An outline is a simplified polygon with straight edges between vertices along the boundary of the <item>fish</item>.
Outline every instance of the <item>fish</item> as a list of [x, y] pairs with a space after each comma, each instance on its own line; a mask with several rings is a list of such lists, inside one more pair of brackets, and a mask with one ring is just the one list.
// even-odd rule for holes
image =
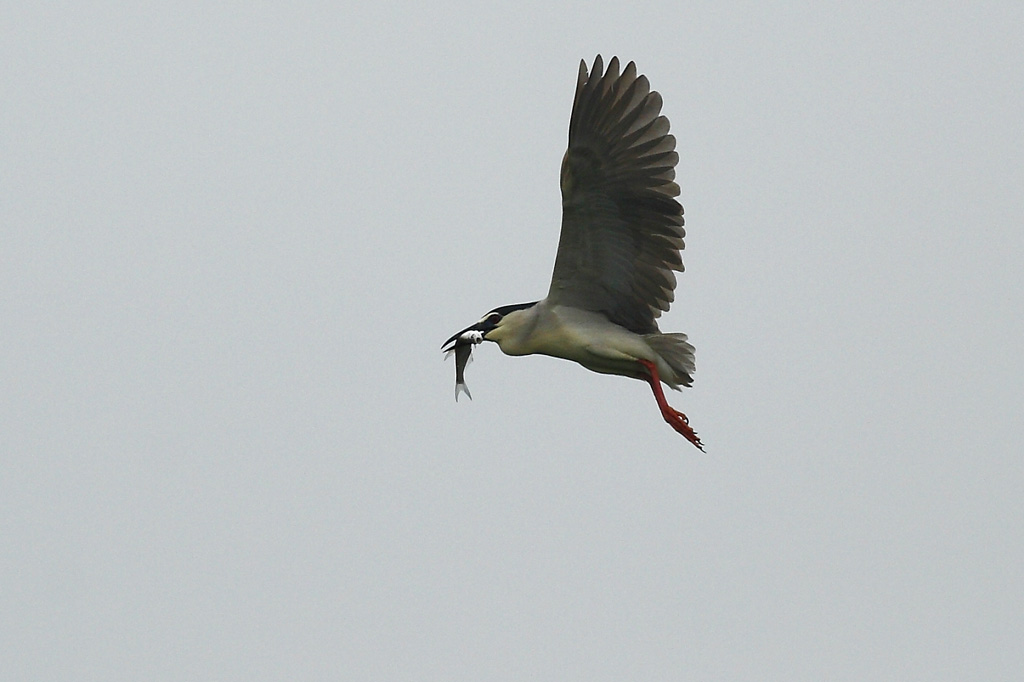
[[465, 380], [465, 369], [471, 360], [473, 346], [483, 341], [483, 335], [477, 330], [468, 330], [454, 338], [454, 345], [447, 349], [445, 360], [453, 354], [455, 355], [456, 378], [455, 383], [455, 398], [457, 402], [461, 393], [465, 393], [470, 400], [473, 400]]
[[472, 400], [471, 394], [465, 381], [465, 368], [471, 360], [473, 343], [465, 343], [461, 344], [457, 344], [453, 351], [455, 355], [456, 375], [455, 397], [457, 402], [461, 391], [466, 394], [468, 398]]

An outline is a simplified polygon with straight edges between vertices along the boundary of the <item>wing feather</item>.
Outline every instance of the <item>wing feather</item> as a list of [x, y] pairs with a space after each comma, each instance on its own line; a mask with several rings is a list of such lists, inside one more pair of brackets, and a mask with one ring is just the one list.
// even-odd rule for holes
[[612, 321], [640, 334], [657, 331], [656, 319], [674, 301], [675, 272], [684, 270], [679, 250], [684, 247], [683, 210], [676, 198], [680, 190], [675, 181], [675, 167], [678, 161], [675, 138], [669, 134], [669, 121], [661, 115], [662, 99], [631, 61], [620, 74], [618, 58], [612, 58], [606, 71], [599, 55], [589, 73], [585, 62], [581, 62], [569, 130], [569, 145], [562, 164], [561, 179], [563, 214], [561, 235], [548, 300], [604, 313]]

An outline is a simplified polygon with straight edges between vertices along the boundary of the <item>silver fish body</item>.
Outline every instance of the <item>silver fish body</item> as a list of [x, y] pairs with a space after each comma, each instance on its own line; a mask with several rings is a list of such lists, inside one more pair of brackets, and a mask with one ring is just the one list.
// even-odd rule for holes
[[455, 396], [457, 402], [460, 394], [464, 393], [472, 400], [472, 396], [465, 381], [465, 368], [471, 360], [473, 346], [483, 342], [484, 333], [476, 329], [470, 328], [450, 338], [443, 346], [442, 350], [447, 351], [445, 359], [454, 352], [456, 367], [456, 381]]
[[460, 392], [464, 392], [469, 399], [473, 399], [465, 381], [464, 371], [471, 358], [474, 343], [470, 342], [458, 342], [454, 348], [456, 371], [456, 382], [455, 393], [456, 401], [458, 401]]

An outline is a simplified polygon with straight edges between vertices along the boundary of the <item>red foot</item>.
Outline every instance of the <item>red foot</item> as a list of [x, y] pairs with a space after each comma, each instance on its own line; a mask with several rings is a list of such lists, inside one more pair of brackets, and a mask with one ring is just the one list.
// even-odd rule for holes
[[657, 369], [654, 363], [644, 360], [639, 360], [640, 364], [648, 370], [648, 374], [646, 378], [652, 389], [664, 419], [670, 426], [703, 452], [704, 448], [696, 433], [689, 425], [686, 415], [672, 408], [665, 399]]

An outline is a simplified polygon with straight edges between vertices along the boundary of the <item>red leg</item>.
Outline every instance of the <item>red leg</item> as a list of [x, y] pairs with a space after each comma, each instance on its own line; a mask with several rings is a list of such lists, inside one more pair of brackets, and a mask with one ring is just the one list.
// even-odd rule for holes
[[667, 402], [664, 395], [657, 369], [654, 363], [646, 360], [639, 360], [640, 364], [648, 370], [647, 380], [651, 387], [665, 421], [699, 449], [704, 452], [703, 444], [689, 425], [686, 415], [672, 408]]

